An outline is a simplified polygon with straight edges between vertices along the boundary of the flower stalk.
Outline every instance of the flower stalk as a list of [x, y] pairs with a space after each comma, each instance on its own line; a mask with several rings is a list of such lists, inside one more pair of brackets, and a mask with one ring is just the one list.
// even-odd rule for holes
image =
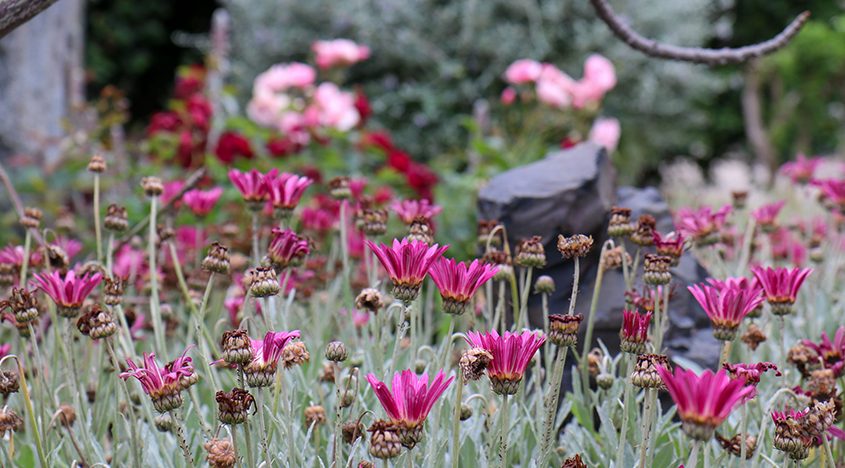
[[164, 340], [164, 333], [160, 307], [158, 287], [158, 279], [156, 263], [157, 254], [156, 250], [157, 204], [159, 198], [156, 194], [150, 197], [150, 218], [148, 224], [149, 228], [148, 241], [148, 260], [150, 275], [150, 285], [151, 289], [150, 298], [150, 309], [152, 317], [155, 342], [155, 349], [157, 353], [162, 354], [166, 351]]

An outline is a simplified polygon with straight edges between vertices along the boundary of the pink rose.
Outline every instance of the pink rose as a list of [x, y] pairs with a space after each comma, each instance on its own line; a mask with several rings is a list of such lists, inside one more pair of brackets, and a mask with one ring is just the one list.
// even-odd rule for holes
[[597, 118], [594, 122], [589, 134], [589, 140], [606, 148], [609, 152], [613, 152], [617, 147], [620, 138], [621, 130], [620, 124], [618, 120], [614, 118]]
[[253, 94], [256, 95], [267, 93], [271, 94], [281, 92], [291, 88], [297, 88], [301, 89], [309, 87], [314, 84], [316, 77], [316, 71], [309, 65], [296, 62], [291, 63], [274, 65], [269, 69], [257, 76], [253, 85]]
[[597, 89], [601, 89], [605, 93], [615, 87], [617, 81], [613, 64], [606, 58], [598, 54], [592, 54], [586, 59], [584, 67], [584, 75], [583, 79], [592, 83]]
[[364, 60], [370, 56], [370, 49], [364, 45], [359, 45], [352, 41], [347, 39], [336, 39], [329, 41], [317, 41], [312, 45], [312, 49], [316, 55], [315, 60], [319, 68], [324, 69], [335, 67], [345, 67]]
[[508, 83], [516, 85], [530, 83], [535, 81], [540, 77], [543, 67], [544, 66], [535, 60], [527, 59], [521, 59], [512, 63], [506, 70], [504, 75], [505, 79]]
[[361, 120], [355, 105], [355, 98], [354, 94], [340, 90], [336, 85], [330, 82], [324, 82], [318, 86], [313, 97], [314, 102], [310, 110], [315, 112], [319, 125], [336, 129], [342, 131], [347, 131], [352, 129]]
[[511, 87], [506, 87], [503, 91], [500, 98], [502, 104], [508, 106], [514, 103], [517, 97], [517, 93], [515, 89]]
[[538, 78], [536, 84], [536, 92], [539, 101], [544, 103], [553, 107], [561, 108], [568, 107], [572, 101], [572, 97], [571, 92], [575, 85], [574, 81], [566, 74], [554, 66], [549, 64], [544, 64], [542, 68], [542, 72]]
[[281, 95], [266, 93], [260, 93], [254, 95], [247, 106], [247, 114], [249, 118], [260, 125], [268, 127], [273, 127], [277, 125], [279, 117], [282, 112], [289, 104], [289, 98], [285, 95]]

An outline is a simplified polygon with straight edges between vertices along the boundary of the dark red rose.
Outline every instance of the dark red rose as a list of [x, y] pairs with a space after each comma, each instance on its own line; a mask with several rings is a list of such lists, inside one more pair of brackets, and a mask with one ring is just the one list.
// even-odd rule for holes
[[366, 134], [362, 137], [361, 144], [362, 148], [377, 148], [389, 153], [395, 149], [390, 135], [385, 132], [371, 132]]
[[373, 195], [373, 199], [376, 205], [382, 206], [388, 203], [393, 200], [394, 194], [391, 188], [386, 186], [383, 186], [376, 189]]
[[302, 150], [303, 146], [300, 144], [287, 137], [271, 137], [266, 144], [267, 151], [274, 157], [280, 158], [295, 154]]
[[195, 146], [190, 130], [182, 130], [179, 134], [179, 143], [177, 151], [177, 158], [181, 167], [191, 167], [192, 163]]
[[358, 112], [360, 116], [360, 121], [358, 125], [363, 126], [372, 114], [372, 109], [370, 105], [369, 101], [366, 95], [360, 87], [358, 87], [355, 93], [355, 97], [354, 106]]
[[436, 174], [424, 165], [416, 163], [412, 163], [406, 172], [406, 179], [408, 183], [421, 197], [431, 199], [432, 197], [432, 188], [437, 182], [437, 178]]
[[207, 132], [209, 127], [210, 121], [212, 114], [212, 110], [210, 102], [203, 96], [198, 94], [194, 94], [186, 100], [186, 110], [194, 127], [204, 132]]
[[389, 166], [399, 172], [404, 173], [409, 170], [412, 163], [411, 157], [406, 153], [400, 150], [394, 150], [389, 152], [387, 158], [387, 162]]
[[303, 166], [299, 172], [304, 176], [311, 178], [316, 184], [322, 183], [323, 177], [321, 171], [315, 166]]
[[579, 140], [575, 138], [567, 136], [561, 140], [559, 145], [561, 149], [568, 149], [573, 147], [579, 143]]
[[176, 130], [182, 123], [182, 121], [176, 113], [168, 111], [161, 112], [158, 112], [152, 115], [150, 122], [147, 128], [147, 135], [151, 136], [162, 131], [171, 132]]
[[233, 131], [227, 131], [220, 135], [215, 150], [215, 154], [218, 159], [225, 164], [231, 164], [238, 157], [242, 157], [250, 160], [254, 155], [249, 141], [245, 137], [238, 133]]

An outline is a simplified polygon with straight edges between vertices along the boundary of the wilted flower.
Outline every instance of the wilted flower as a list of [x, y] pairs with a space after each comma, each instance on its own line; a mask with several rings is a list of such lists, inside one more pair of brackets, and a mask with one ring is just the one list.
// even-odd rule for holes
[[364, 434], [365, 428], [360, 422], [354, 421], [349, 421], [341, 424], [341, 430], [343, 441], [347, 444], [352, 444]]
[[376, 314], [384, 305], [381, 293], [377, 289], [371, 288], [366, 288], [361, 291], [356, 298], [356, 307], [360, 310], [366, 310]]
[[556, 314], [549, 314], [549, 340], [554, 344], [561, 347], [574, 346], [577, 344], [577, 335], [580, 323], [583, 319], [583, 315], [579, 314], [572, 315]]
[[478, 260], [474, 260], [469, 264], [441, 257], [432, 264], [429, 270], [429, 274], [439, 290], [443, 301], [444, 312], [455, 315], [461, 315], [465, 310], [467, 305], [479, 287], [494, 277], [498, 270], [496, 266], [483, 263]]
[[388, 416], [396, 426], [400, 440], [405, 447], [412, 448], [422, 439], [422, 428], [426, 418], [437, 400], [445, 391], [455, 377], [445, 378], [443, 371], [439, 371], [429, 386], [429, 377], [425, 372], [419, 377], [410, 370], [394, 373], [391, 389], [384, 383], [380, 381], [371, 373], [367, 375], [367, 379]]
[[611, 237], [623, 238], [629, 236], [636, 230], [637, 226], [630, 221], [631, 209], [627, 208], [613, 206], [610, 211], [610, 218], [608, 228], [608, 235]]
[[116, 232], [122, 232], [128, 230], [128, 217], [126, 208], [115, 204], [110, 204], [107, 208], [106, 216], [104, 218], [104, 225], [105, 229]]
[[304, 418], [306, 426], [310, 427], [314, 425], [320, 425], [326, 423], [326, 413], [324, 407], [317, 405], [313, 405], [305, 408], [304, 411]]
[[[725, 438], [716, 432], [715, 436], [720, 445], [730, 454], [739, 457], [742, 453], [742, 434], [737, 434], [729, 439]], [[745, 445], [746, 449], [745, 454], [746, 460], [752, 459], [757, 446], [757, 438], [749, 433], [745, 439]]]
[[714, 374], [709, 369], [697, 376], [693, 371], [678, 368], [672, 373], [663, 366], [658, 366], [657, 370], [666, 386], [668, 392], [676, 404], [679, 417], [681, 418], [683, 431], [690, 437], [697, 440], [707, 441], [711, 439], [715, 430], [728, 416], [735, 407], [754, 395], [756, 389], [752, 386], [746, 386], [744, 380], [728, 378], [724, 369]]
[[641, 354], [645, 352], [648, 339], [648, 331], [650, 322], [652, 317], [652, 313], [640, 314], [635, 310], [623, 309], [623, 324], [620, 333], [621, 342], [620, 349], [626, 353], [635, 354]]
[[384, 244], [377, 245], [367, 239], [366, 244], [371, 249], [387, 272], [393, 284], [393, 293], [396, 298], [408, 304], [414, 300], [418, 294], [423, 281], [432, 264], [448, 249], [448, 245], [441, 247], [436, 244], [429, 247], [425, 243], [417, 241], [411, 242], [405, 239], [401, 241], [393, 239], [392, 248]]
[[15, 412], [5, 407], [0, 409], [0, 436], [5, 436], [8, 431], [17, 432], [23, 429], [23, 419]]
[[772, 313], [776, 315], [786, 315], [792, 312], [793, 306], [797, 298], [798, 291], [803, 283], [813, 270], [808, 268], [796, 268], [790, 269], [782, 267], [774, 268], [769, 267], [767, 268], [756, 267], [751, 270], [764, 290], [766, 298], [772, 309]]
[[[818, 343], [806, 339], [802, 340], [800, 344], [805, 350], [802, 354], [809, 355], [805, 360], [804, 364], [810, 367], [822, 365], [826, 368], [833, 370], [836, 376], [840, 377], [845, 367], [845, 326], [840, 326], [835, 333], [832, 341], [826, 332], [822, 332], [821, 341]], [[792, 350], [790, 350], [790, 362], [797, 363], [792, 355]]]
[[72, 269], [63, 277], [58, 271], [34, 275], [35, 280], [40, 288], [56, 303], [58, 314], [63, 317], [72, 318], [76, 316], [85, 299], [100, 282], [102, 278], [100, 274], [77, 276]]
[[195, 375], [193, 366], [191, 362], [191, 358], [186, 356], [187, 351], [191, 348], [187, 348], [177, 360], [162, 368], [157, 364], [154, 353], [143, 353], [143, 368], [139, 368], [130, 358], [125, 359], [130, 370], [120, 373], [119, 377], [125, 380], [132, 376], [137, 379], [145, 392], [149, 395], [157, 412], [163, 413], [180, 407], [183, 402], [181, 391], [186, 388], [184, 379], [190, 379]]
[[215, 397], [218, 407], [218, 418], [221, 423], [231, 425], [242, 424], [246, 422], [250, 407], [254, 412], [258, 410], [253, 396], [246, 390], [239, 388], [233, 388], [231, 392], [217, 391]]
[[9, 299], [4, 301], [0, 302], [0, 309], [11, 308], [17, 322], [24, 324], [32, 321], [38, 318], [39, 314], [38, 306], [38, 302], [34, 294], [36, 291], [29, 291], [24, 288], [12, 287]]
[[747, 328], [745, 333], [742, 335], [741, 340], [748, 346], [750, 350], [754, 351], [758, 346], [760, 342], [766, 341], [767, 337], [761, 328], [754, 323], [750, 323]]
[[230, 439], [222, 439], [212, 438], [205, 443], [204, 447], [207, 453], [207, 458], [210, 468], [233, 468], [237, 462], [234, 445]]
[[516, 255], [513, 260], [515, 264], [522, 267], [541, 268], [545, 266], [546, 262], [545, 250], [540, 236], [533, 236], [530, 238], [522, 239], [516, 247]]
[[760, 381], [761, 375], [772, 369], [777, 377], [782, 375], [775, 364], [768, 362], [760, 362], [753, 364], [747, 364], [743, 363], [733, 364], [725, 362], [722, 367], [734, 378], [744, 380], [747, 385], [752, 385], [756, 386]]
[[557, 247], [564, 259], [581, 258], [585, 257], [589, 252], [593, 245], [593, 241], [592, 236], [586, 236], [582, 234], [577, 234], [570, 237], [566, 237], [562, 235], [558, 235]]
[[493, 357], [486, 370], [492, 388], [495, 393], [503, 395], [510, 395], [515, 394], [531, 359], [546, 339], [540, 333], [528, 332], [514, 333], [506, 331], [502, 336], [495, 329], [483, 334], [472, 331], [467, 332], [467, 342], [472, 347], [482, 348], [488, 351]]
[[487, 367], [493, 359], [493, 355], [485, 349], [480, 347], [475, 347], [469, 349], [462, 354], [459, 361], [459, 366], [461, 370], [464, 382], [472, 381], [480, 379]]
[[300, 365], [310, 360], [310, 355], [304, 342], [296, 341], [287, 344], [283, 349], [282, 358], [283, 366], [287, 369]]

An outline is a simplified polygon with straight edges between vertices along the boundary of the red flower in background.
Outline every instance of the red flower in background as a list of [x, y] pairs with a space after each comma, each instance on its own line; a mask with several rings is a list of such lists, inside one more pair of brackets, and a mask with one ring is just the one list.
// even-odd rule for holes
[[265, 146], [269, 154], [274, 157], [281, 158], [298, 153], [303, 149], [303, 145], [286, 136], [279, 136], [277, 137], [271, 137], [267, 142]]
[[225, 164], [231, 164], [238, 157], [242, 157], [251, 160], [254, 154], [249, 141], [243, 136], [237, 132], [229, 131], [220, 135], [215, 150], [215, 154], [218, 159]]
[[147, 135], [151, 136], [163, 131], [170, 132], [175, 131], [178, 127], [182, 125], [182, 121], [177, 113], [170, 111], [161, 111], [163, 112], [158, 112], [152, 115], [147, 131]]
[[398, 149], [394, 149], [388, 153], [387, 160], [389, 166], [399, 172], [404, 173], [409, 169], [412, 163], [410, 156], [406, 153]]
[[432, 199], [433, 195], [432, 189], [437, 182], [437, 175], [426, 166], [418, 163], [412, 163], [406, 173], [406, 178], [408, 183], [417, 193], [421, 198]]
[[358, 113], [360, 118], [359, 126], [363, 126], [372, 114], [372, 108], [369, 102], [368, 98], [361, 88], [362, 87], [357, 87], [355, 93], [354, 106]]

